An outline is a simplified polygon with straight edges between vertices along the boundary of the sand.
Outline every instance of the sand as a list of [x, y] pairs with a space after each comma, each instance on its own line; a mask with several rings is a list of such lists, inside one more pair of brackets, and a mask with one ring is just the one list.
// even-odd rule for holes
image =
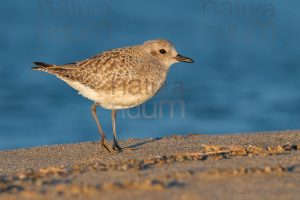
[[212, 136], [199, 134], [192, 134], [181, 136], [176, 135], [157, 139], [132, 139], [120, 142], [121, 147], [128, 147], [121, 153], [109, 153], [102, 149], [98, 142], [90, 142], [75, 144], [47, 146], [7, 151], [0, 152], [0, 199], [120, 199], [180, 199], [184, 200], [199, 199], [299, 199], [300, 193], [300, 131], [285, 131], [281, 132], [255, 133], [249, 134]]

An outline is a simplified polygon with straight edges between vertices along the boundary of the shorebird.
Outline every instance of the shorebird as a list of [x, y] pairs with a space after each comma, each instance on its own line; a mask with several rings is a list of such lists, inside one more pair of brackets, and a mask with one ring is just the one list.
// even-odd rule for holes
[[[116, 123], [116, 114], [118, 110], [131, 108], [139, 105], [145, 102], [154, 96], [164, 84], [171, 65], [178, 62], [182, 62], [193, 63], [192, 59], [178, 54], [174, 46], [170, 41], [161, 39], [147, 41], [140, 45], [131, 46], [105, 51], [95, 56], [82, 61], [60, 65], [43, 63], [44, 62], [33, 62], [36, 66], [31, 69], [47, 72], [54, 75], [65, 82], [83, 96], [95, 102], [91, 107], [91, 111], [101, 137], [101, 145], [110, 152], [113, 150], [120, 152], [122, 149], [117, 142]], [[96, 113], [97, 106], [112, 110], [111, 114], [113, 130], [113, 143], [112, 148], [108, 145], [107, 140]]]

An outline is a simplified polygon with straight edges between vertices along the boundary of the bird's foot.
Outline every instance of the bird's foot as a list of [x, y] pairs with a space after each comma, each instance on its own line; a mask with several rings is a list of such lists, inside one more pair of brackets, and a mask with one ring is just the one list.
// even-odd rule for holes
[[117, 152], [122, 152], [122, 148], [117, 144], [119, 143], [114, 143], [112, 147], [113, 150]]
[[128, 147], [121, 148], [118, 144], [119, 143], [114, 143], [112, 146], [112, 147], [109, 145], [106, 139], [102, 140], [101, 141], [101, 146], [105, 148], [109, 153], [113, 153], [114, 152], [119, 153], [123, 151], [123, 150], [127, 150], [132, 151], [134, 150], [134, 148]]
[[106, 139], [102, 139], [104, 140], [101, 140], [101, 146], [104, 147], [110, 154], [112, 151], [112, 149], [111, 149], [109, 144], [108, 143]]

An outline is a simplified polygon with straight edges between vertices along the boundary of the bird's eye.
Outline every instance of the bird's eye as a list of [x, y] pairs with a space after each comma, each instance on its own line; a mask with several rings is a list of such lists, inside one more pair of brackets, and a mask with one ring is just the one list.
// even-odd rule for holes
[[161, 49], [158, 51], [162, 54], [165, 54], [166, 52], [166, 50], [165, 49]]

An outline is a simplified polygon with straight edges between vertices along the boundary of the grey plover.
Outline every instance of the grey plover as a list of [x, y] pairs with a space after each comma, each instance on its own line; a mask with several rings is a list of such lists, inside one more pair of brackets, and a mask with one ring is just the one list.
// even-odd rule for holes
[[[41, 62], [34, 62], [36, 66], [31, 69], [43, 71], [56, 76], [60, 79], [64, 81], [70, 86], [79, 92], [83, 96], [93, 101], [94, 103], [91, 108], [92, 114], [96, 122], [101, 138], [101, 144], [109, 151], [113, 150], [118, 151], [122, 150], [117, 141], [116, 126], [116, 114], [118, 110], [125, 109], [137, 106], [145, 102], [155, 95], [163, 85], [166, 79], [167, 74], [171, 65], [178, 62], [182, 62], [193, 63], [192, 59], [178, 54], [172, 43], [166, 40], [158, 39], [144, 42], [144, 44], [114, 49], [103, 52], [95, 56], [82, 61], [60, 65], [52, 64], [48, 64]], [[112, 110], [113, 142], [112, 148], [107, 144], [107, 140], [97, 116], [96, 111], [97, 106]]]

